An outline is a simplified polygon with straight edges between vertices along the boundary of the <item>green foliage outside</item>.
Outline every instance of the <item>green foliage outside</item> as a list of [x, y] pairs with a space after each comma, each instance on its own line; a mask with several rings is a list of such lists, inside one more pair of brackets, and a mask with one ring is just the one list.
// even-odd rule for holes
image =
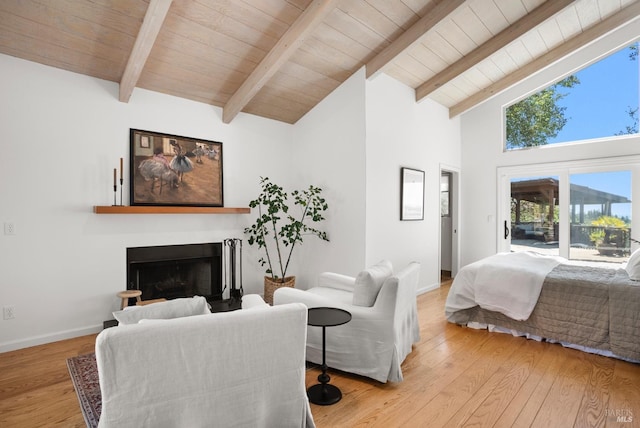
[[[279, 279], [284, 281], [293, 251], [297, 244], [302, 244], [304, 235], [313, 235], [323, 240], [328, 241], [327, 233], [310, 226], [310, 223], [318, 223], [324, 220], [323, 213], [328, 209], [328, 205], [323, 197], [321, 188], [310, 185], [308, 189], [301, 191], [295, 190], [289, 195], [282, 187], [275, 184], [266, 177], [260, 180], [262, 190], [257, 199], [253, 200], [248, 204], [252, 208], [258, 208], [258, 216], [253, 225], [243, 230], [249, 237], [247, 242], [251, 245], [256, 244], [258, 248], [264, 250], [264, 255], [258, 260], [261, 266], [267, 266], [266, 273], [275, 280]], [[296, 216], [290, 214], [289, 196], [293, 197], [293, 206], [299, 208]]]
[[[520, 202], [520, 223], [532, 223], [537, 221], [548, 222], [549, 210], [548, 204], [537, 203], [524, 200]], [[511, 221], [514, 225], [516, 221], [516, 202], [515, 198], [511, 198]], [[559, 221], [559, 210], [554, 208], [554, 217], [553, 222], [556, 223]]]
[[629, 55], [630, 60], [634, 61], [635, 60], [637, 59], [638, 55], [638, 45], [637, 43], [630, 46], [629, 47], [630, 52]]
[[625, 129], [614, 134], [615, 136], [634, 134], [638, 133], [639, 129], [638, 124], [639, 126], [638, 113], [638, 108], [634, 109], [628, 106], [627, 112], [633, 124], [625, 126]]
[[[622, 135], [634, 134], [638, 133], [639, 129], [638, 106], [634, 109], [629, 106], [626, 111], [631, 120], [631, 125], [627, 125], [624, 130], [618, 132], [613, 135], [617, 136]], [[629, 46], [629, 60], [633, 61], [637, 60], [638, 56], [638, 43]]]
[[562, 92], [560, 88], [571, 88], [580, 83], [578, 78], [572, 75], [553, 85], [507, 108], [506, 115], [506, 141], [507, 149], [513, 149], [546, 145], [549, 139], [557, 136], [568, 120], [565, 116], [566, 107], [560, 107], [557, 102], [567, 96], [568, 92]]
[[626, 222], [620, 218], [609, 216], [602, 216], [590, 223], [594, 226], [603, 228], [595, 230], [590, 234], [591, 241], [595, 243], [595, 245], [607, 244], [616, 242], [618, 238], [617, 231], [624, 231], [628, 230], [628, 226]]
[[[584, 215], [584, 224], [592, 224], [598, 220], [603, 217], [601, 210], [588, 210]], [[624, 223], [627, 227], [630, 227], [631, 220], [628, 216], [624, 216], [620, 217], [616, 216], [612, 218], [618, 219]]]

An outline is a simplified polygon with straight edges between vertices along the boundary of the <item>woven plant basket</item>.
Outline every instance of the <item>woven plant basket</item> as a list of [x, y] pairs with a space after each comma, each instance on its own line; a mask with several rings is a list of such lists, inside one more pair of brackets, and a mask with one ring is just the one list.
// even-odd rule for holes
[[293, 288], [295, 285], [295, 276], [284, 277], [284, 283], [279, 279], [274, 280], [269, 276], [264, 276], [264, 301], [270, 305], [273, 305], [273, 295], [275, 291], [279, 288], [284, 287], [289, 287]]

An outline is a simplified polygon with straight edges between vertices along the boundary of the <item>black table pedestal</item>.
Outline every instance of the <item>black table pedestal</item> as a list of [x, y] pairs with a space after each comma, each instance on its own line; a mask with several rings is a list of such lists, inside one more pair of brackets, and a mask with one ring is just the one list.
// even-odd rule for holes
[[317, 384], [312, 386], [307, 390], [307, 394], [311, 403], [319, 405], [331, 405], [336, 403], [341, 400], [342, 394], [339, 388], [333, 385], [329, 384]]
[[322, 326], [323, 346], [323, 356], [321, 368], [322, 372], [318, 377], [319, 384], [314, 385], [307, 389], [307, 394], [310, 402], [319, 405], [329, 405], [334, 404], [341, 400], [342, 394], [339, 388], [327, 383], [330, 381], [330, 377], [327, 373], [326, 356], [326, 327]]
[[323, 307], [321, 308], [310, 308], [308, 312], [309, 316], [308, 324], [314, 326], [322, 326], [322, 363], [321, 368], [322, 372], [318, 377], [319, 384], [313, 385], [307, 389], [307, 394], [310, 402], [319, 405], [331, 405], [341, 401], [342, 394], [339, 388], [333, 385], [329, 384], [330, 377], [327, 373], [326, 354], [326, 326], [335, 326], [343, 324], [351, 320], [351, 314], [346, 311], [340, 309]]

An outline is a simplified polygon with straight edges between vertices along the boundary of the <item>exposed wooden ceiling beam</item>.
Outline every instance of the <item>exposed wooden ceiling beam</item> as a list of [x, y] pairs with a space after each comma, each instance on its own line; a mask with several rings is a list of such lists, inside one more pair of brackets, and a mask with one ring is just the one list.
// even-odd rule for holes
[[447, 0], [439, 3], [428, 13], [424, 16], [366, 64], [366, 77], [369, 78], [380, 72], [383, 68], [415, 43], [416, 43], [428, 32], [465, 2], [465, 0]]
[[141, 74], [141, 73], [170, 7], [172, 0], [150, 0], [144, 19], [120, 82], [119, 93], [119, 100], [122, 102], [128, 102]]
[[305, 41], [306, 37], [317, 27], [334, 8], [338, 0], [314, 0], [291, 26], [238, 89], [230, 98], [223, 109], [223, 123], [230, 123], [235, 117], [250, 101], [266, 83]]
[[534, 10], [505, 29], [493, 37], [471, 52], [443, 70], [421, 85], [416, 90], [416, 101], [420, 101], [431, 93], [487, 58], [556, 14], [576, 0], [556, 0], [545, 2]]
[[506, 89], [556, 62], [571, 53], [585, 47], [592, 42], [621, 26], [640, 17], [640, 2], [634, 2], [613, 15], [598, 23], [576, 36], [526, 65], [457, 104], [451, 107], [449, 111], [450, 117], [454, 117], [464, 112], [494, 96]]

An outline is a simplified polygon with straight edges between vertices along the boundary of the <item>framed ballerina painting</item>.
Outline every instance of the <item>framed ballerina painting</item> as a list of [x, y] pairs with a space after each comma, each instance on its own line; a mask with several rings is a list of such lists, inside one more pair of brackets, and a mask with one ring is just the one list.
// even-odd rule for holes
[[223, 177], [222, 146], [221, 142], [198, 139], [135, 129], [130, 129], [130, 205], [191, 206], [223, 207]]

